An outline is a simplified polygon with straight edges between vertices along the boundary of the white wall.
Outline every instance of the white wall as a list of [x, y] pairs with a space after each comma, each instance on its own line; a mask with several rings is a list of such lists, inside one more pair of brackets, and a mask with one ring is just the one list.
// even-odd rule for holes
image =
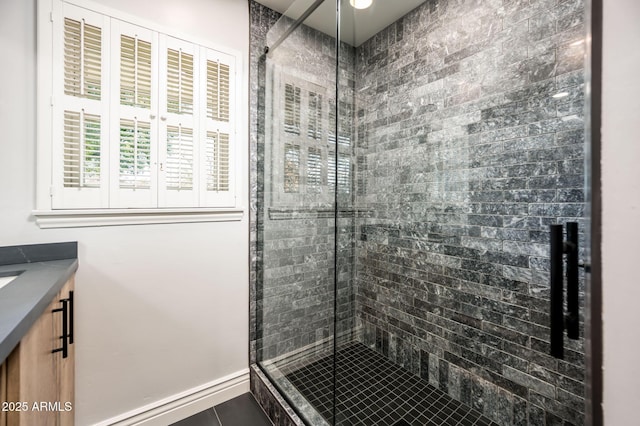
[[[77, 275], [76, 424], [89, 425], [215, 380], [248, 367], [248, 214], [241, 222], [40, 230], [29, 214], [35, 207], [35, 66], [36, 50], [35, 27], [35, 0], [0, 0], [0, 130], [0, 245], [8, 245], [78, 240], [80, 267]], [[241, 51], [244, 59], [244, 104], [247, 105], [248, 9], [246, 0], [99, 0], [104, 4], [190, 35]], [[248, 164], [246, 134], [241, 143], [243, 165]], [[240, 116], [242, 127], [246, 128], [247, 107]], [[245, 183], [242, 198], [246, 208], [248, 196]], [[247, 183], [247, 166], [241, 175]]]
[[604, 406], [605, 424], [613, 426], [639, 424], [637, 406], [640, 399], [640, 312], [638, 305], [640, 298], [639, 258], [640, 254], [640, 48], [640, 2], [636, 0], [604, 0], [603, 93], [602, 179], [603, 201], [603, 276]]

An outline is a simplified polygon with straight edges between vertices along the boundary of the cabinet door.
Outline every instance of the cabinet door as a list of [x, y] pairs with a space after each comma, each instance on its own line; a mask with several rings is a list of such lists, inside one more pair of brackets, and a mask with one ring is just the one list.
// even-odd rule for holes
[[8, 378], [7, 385], [7, 401], [23, 403], [20, 411], [8, 411], [7, 416], [7, 425], [26, 425], [55, 426], [57, 422], [57, 413], [49, 410], [48, 402], [56, 402], [58, 396], [57, 375], [52, 349], [58, 346], [60, 339], [54, 333], [54, 323], [56, 314], [51, 311], [60, 305], [57, 297], [39, 318], [10, 355], [7, 361]]
[[[7, 379], [8, 381], [7, 372], [7, 363], [3, 362], [0, 366], [0, 402], [8, 402], [7, 395]], [[0, 410], [0, 426], [7, 426], [7, 412]]]
[[[59, 425], [70, 426], [74, 425], [74, 364], [75, 354], [74, 345], [68, 345], [67, 357], [63, 358], [62, 352], [51, 353], [54, 349], [61, 348], [63, 343], [61, 338], [64, 334], [62, 317], [64, 312], [59, 310], [62, 306], [61, 299], [67, 299], [74, 286], [73, 276], [54, 299], [2, 365], [0, 372], [0, 393], [2, 401], [17, 403], [19, 409], [0, 413], [0, 426], [55, 426]], [[69, 325], [72, 320], [71, 315], [67, 312]], [[64, 403], [71, 403], [70, 407]]]

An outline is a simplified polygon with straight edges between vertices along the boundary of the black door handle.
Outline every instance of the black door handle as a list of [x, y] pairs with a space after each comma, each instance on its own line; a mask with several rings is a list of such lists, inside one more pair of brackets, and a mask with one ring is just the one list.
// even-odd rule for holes
[[[562, 359], [564, 355], [563, 345], [564, 341], [564, 330], [567, 329], [567, 336], [572, 339], [579, 339], [579, 283], [578, 269], [579, 265], [578, 256], [578, 224], [574, 222], [567, 222], [567, 240], [563, 241], [563, 225], [550, 225], [550, 352], [552, 356]], [[563, 256], [566, 252], [567, 256], [567, 266], [566, 270], [567, 284], [567, 314], [565, 318], [563, 304], [564, 280], [564, 267]]]
[[563, 352], [563, 339], [564, 323], [563, 314], [563, 225], [550, 225], [550, 347], [551, 345], [550, 354], [555, 357], [562, 359], [564, 355]]
[[579, 339], [579, 303], [578, 250], [578, 226], [577, 222], [568, 222], [566, 225], [567, 241], [565, 244], [565, 251], [567, 255], [567, 312], [566, 321], [567, 337], [571, 339]]

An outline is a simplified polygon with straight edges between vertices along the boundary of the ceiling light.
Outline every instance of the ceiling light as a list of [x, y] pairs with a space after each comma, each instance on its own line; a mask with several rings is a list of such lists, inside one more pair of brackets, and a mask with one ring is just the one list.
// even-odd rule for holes
[[372, 0], [350, 0], [350, 5], [357, 9], [363, 9], [367, 8], [372, 5]]
[[562, 98], [567, 96], [570, 94], [567, 92], [560, 92], [553, 95], [551, 96], [554, 98]]

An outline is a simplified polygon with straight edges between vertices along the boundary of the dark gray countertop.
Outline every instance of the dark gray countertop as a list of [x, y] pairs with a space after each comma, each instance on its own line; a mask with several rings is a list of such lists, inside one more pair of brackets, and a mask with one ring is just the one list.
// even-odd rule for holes
[[[69, 278], [74, 274], [78, 267], [78, 261], [76, 257], [76, 243], [57, 243], [40, 245], [4, 247], [0, 248], [0, 277], [22, 271], [18, 277], [0, 289], [0, 363], [4, 361], [44, 311]], [[14, 261], [20, 259], [25, 263], [13, 263], [5, 264], [9, 258]], [[21, 255], [12, 257], [4, 254], [17, 252]], [[41, 254], [51, 248], [51, 256]], [[61, 260], [60, 257], [72, 257]]]

